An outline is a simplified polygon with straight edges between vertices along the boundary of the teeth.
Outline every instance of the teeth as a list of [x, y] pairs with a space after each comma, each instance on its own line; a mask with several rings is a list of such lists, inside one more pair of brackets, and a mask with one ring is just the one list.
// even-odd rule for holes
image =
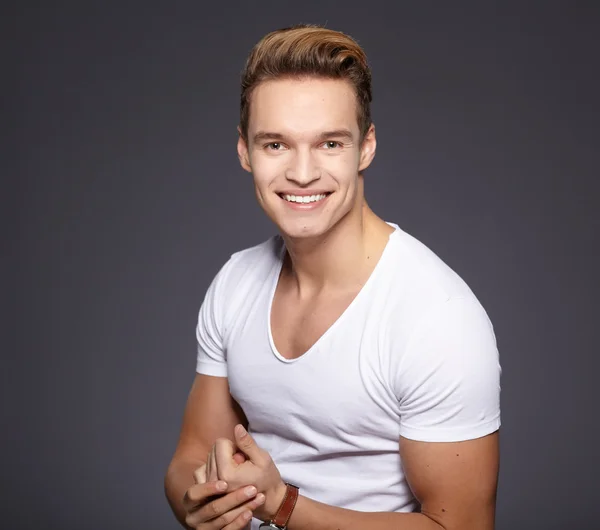
[[308, 196], [303, 196], [287, 195], [287, 194], [282, 196], [286, 201], [298, 203], [308, 203], [315, 202], [319, 201], [323, 199], [328, 195], [324, 194]]

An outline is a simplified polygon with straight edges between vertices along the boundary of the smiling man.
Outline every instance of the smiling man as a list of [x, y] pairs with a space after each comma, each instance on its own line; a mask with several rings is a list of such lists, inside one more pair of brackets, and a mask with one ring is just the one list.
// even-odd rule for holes
[[394, 223], [382, 220], [366, 205], [363, 174], [375, 156], [376, 136], [370, 116], [371, 76], [363, 50], [347, 35], [315, 26], [295, 26], [266, 35], [252, 50], [242, 78], [241, 113], [237, 151], [242, 167], [253, 175], [258, 202], [280, 232], [262, 244], [233, 254], [214, 279], [201, 306], [197, 329], [197, 372], [186, 407], [180, 439], [165, 478], [166, 495], [178, 520], [188, 528], [211, 530], [267, 527], [294, 530], [493, 530], [498, 470], [500, 366], [492, 325], [473, 292], [440, 258]]

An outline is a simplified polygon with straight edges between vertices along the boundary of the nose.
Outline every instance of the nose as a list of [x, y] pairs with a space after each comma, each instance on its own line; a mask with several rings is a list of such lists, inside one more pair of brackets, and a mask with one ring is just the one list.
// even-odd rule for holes
[[306, 186], [320, 178], [321, 174], [320, 170], [313, 157], [310, 150], [297, 150], [294, 157], [290, 159], [290, 164], [286, 170], [285, 175], [286, 179], [295, 183], [301, 186]]

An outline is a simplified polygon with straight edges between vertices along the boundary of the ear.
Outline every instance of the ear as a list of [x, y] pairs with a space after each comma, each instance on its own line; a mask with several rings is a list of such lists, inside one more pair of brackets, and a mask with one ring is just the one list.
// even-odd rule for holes
[[249, 158], [248, 147], [246, 142], [243, 137], [240, 127], [237, 127], [238, 132], [238, 136], [237, 149], [238, 157], [242, 168], [251, 173], [251, 168]]
[[375, 155], [376, 149], [376, 142], [375, 125], [371, 124], [363, 140], [360, 151], [359, 172], [365, 170], [371, 163]]

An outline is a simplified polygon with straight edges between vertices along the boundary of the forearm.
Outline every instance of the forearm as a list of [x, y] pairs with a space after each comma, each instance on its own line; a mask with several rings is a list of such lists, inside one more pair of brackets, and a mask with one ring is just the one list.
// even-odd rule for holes
[[327, 505], [310, 499], [303, 496], [299, 496], [296, 506], [293, 512], [288, 525], [289, 530], [366, 530], [444, 530], [444, 528], [432, 519], [421, 513], [368, 512], [360, 512]]
[[194, 476], [194, 472], [205, 463], [201, 460], [187, 459], [178, 459], [172, 461], [166, 473], [164, 483], [165, 493], [170, 506], [176, 518], [185, 528], [189, 528], [185, 523], [186, 512], [183, 505], [184, 493], [195, 483]]

